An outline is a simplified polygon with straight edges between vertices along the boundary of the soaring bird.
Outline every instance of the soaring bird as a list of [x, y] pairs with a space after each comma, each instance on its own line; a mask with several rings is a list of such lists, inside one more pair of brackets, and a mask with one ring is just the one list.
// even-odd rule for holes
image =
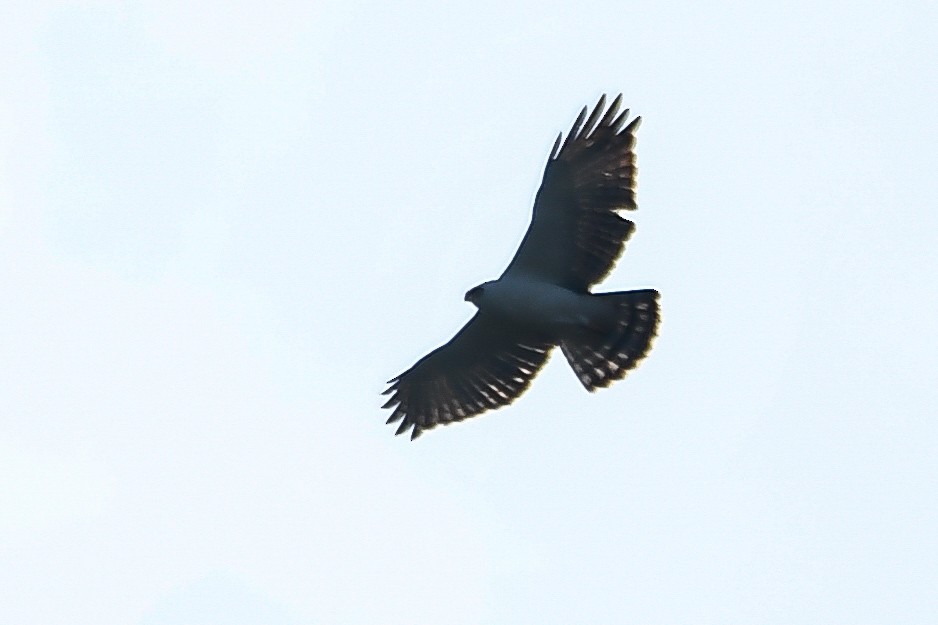
[[622, 378], [648, 354], [659, 323], [658, 291], [649, 289], [594, 294], [590, 290], [612, 270], [635, 226], [618, 211], [637, 209], [635, 194], [637, 171], [634, 147], [640, 116], [626, 125], [629, 109], [620, 112], [621, 94], [606, 109], [606, 96], [602, 96], [587, 118], [587, 106], [582, 109], [565, 138], [561, 132], [550, 153], [534, 203], [531, 223], [512, 261], [499, 278], [469, 289], [464, 298], [478, 309], [475, 314], [451, 340], [419, 360], [411, 368], [389, 381], [384, 395], [391, 395], [384, 408], [393, 409], [387, 423], [400, 422], [396, 435], [412, 429], [411, 440], [439, 424], [450, 424], [511, 403], [526, 390], [554, 347], [559, 346], [583, 386], [591, 392]]

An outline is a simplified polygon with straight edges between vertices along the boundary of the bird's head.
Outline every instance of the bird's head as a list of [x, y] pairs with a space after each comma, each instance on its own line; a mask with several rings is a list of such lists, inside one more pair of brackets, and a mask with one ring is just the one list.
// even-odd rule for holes
[[470, 302], [478, 308], [480, 307], [485, 285], [483, 284], [472, 288], [465, 294], [464, 301]]

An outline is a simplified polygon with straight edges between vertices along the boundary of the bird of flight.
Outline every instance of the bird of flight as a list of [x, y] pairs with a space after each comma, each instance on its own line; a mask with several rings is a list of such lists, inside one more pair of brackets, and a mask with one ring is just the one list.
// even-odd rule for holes
[[629, 109], [619, 113], [621, 94], [607, 108], [604, 94], [587, 118], [587, 107], [583, 108], [564, 141], [562, 132], [552, 148], [534, 204], [532, 221], [511, 263], [499, 278], [469, 289], [464, 299], [477, 307], [476, 313], [449, 342], [426, 355], [405, 372], [389, 381], [387, 408], [393, 409], [387, 423], [401, 422], [396, 434], [412, 429], [411, 440], [439, 424], [453, 423], [511, 403], [525, 391], [555, 346], [559, 346], [585, 389], [591, 392], [609, 385], [636, 367], [649, 351], [659, 322], [658, 291], [651, 289], [595, 294], [589, 290], [612, 270], [635, 226], [619, 214], [619, 210], [635, 210], [636, 158], [633, 149], [640, 116], [626, 125]]

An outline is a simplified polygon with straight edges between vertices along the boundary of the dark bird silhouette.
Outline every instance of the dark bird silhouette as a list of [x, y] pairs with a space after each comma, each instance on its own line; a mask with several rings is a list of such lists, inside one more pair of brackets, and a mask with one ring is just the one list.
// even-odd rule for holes
[[512, 261], [500, 277], [470, 289], [464, 297], [479, 310], [449, 342], [426, 355], [405, 372], [389, 381], [387, 408], [393, 410], [387, 423], [401, 422], [397, 434], [412, 428], [411, 440], [437, 425], [459, 421], [511, 403], [526, 390], [554, 347], [559, 346], [585, 389], [592, 392], [626, 376], [648, 354], [659, 323], [658, 292], [652, 289], [596, 294], [589, 290], [612, 270], [635, 226], [618, 211], [635, 209], [636, 166], [635, 135], [641, 120], [638, 116], [626, 125], [629, 110], [619, 113], [621, 93], [606, 110], [604, 94], [588, 117], [584, 106], [564, 141], [562, 132], [552, 148], [534, 204], [532, 221]]

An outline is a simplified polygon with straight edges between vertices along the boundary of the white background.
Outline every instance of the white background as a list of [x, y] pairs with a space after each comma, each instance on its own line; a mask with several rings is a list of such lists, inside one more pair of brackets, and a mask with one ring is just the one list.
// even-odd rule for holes
[[[18, 2], [0, 8], [0, 620], [27, 625], [630, 623], [884, 624], [938, 622], [938, 210], [937, 206], [938, 15], [933, 2], [671, 3], [203, 2]], [[638, 231], [603, 290], [654, 287], [662, 292], [663, 321], [653, 353], [627, 380], [592, 396], [586, 393], [556, 354], [525, 396], [509, 408], [408, 441], [383, 424], [382, 384], [451, 336], [471, 314], [464, 291], [499, 274], [523, 235], [543, 165], [556, 134], [603, 92], [618, 93], [641, 116]]]

